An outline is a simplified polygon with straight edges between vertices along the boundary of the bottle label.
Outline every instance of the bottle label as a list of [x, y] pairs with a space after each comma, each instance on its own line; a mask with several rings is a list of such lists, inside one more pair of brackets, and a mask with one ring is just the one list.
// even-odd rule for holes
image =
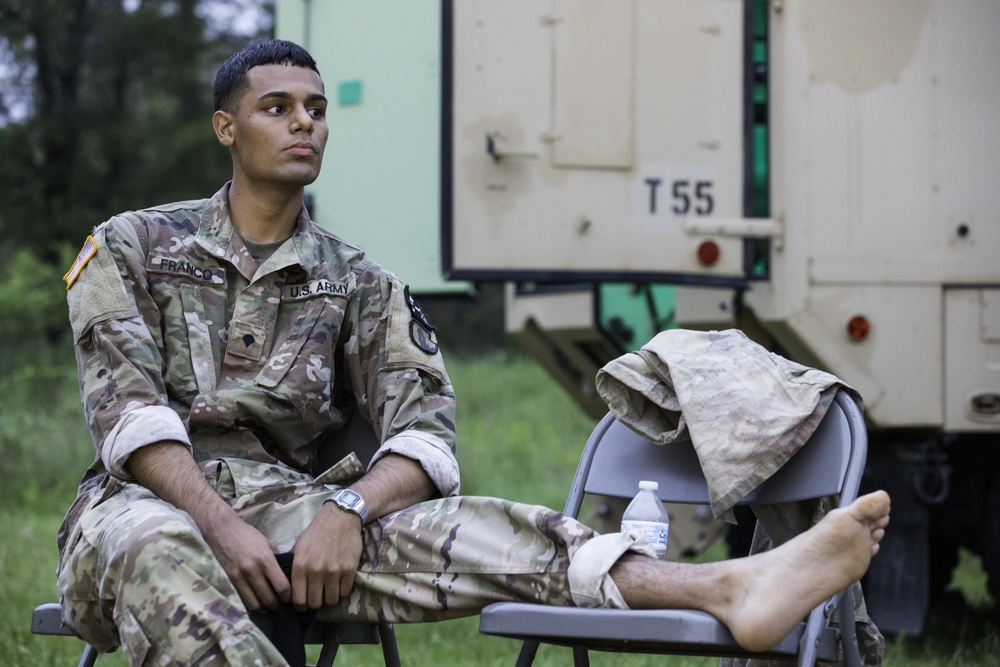
[[652, 545], [656, 554], [658, 559], [665, 559], [668, 540], [669, 524], [660, 522], [629, 520], [623, 520], [621, 526], [622, 532], [633, 530], [639, 530], [650, 544]]

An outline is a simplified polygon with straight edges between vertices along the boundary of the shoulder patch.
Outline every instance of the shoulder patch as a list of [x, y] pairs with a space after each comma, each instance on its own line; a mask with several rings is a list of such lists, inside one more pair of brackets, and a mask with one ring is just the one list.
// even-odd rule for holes
[[418, 320], [414, 319], [410, 321], [409, 330], [410, 337], [415, 346], [426, 354], [433, 355], [439, 351], [439, 347], [433, 330], [427, 330]]
[[413, 318], [415, 320], [426, 329], [433, 332], [436, 328], [430, 322], [428, 317], [411, 294], [408, 285], [404, 289], [405, 300]]
[[435, 328], [430, 322], [428, 317], [411, 294], [407, 285], [404, 289], [405, 300], [411, 314], [411, 320], [409, 324], [409, 333], [411, 340], [417, 348], [427, 354], [433, 355], [440, 351], [435, 334]]
[[62, 277], [66, 284], [66, 289], [69, 290], [91, 258], [97, 253], [97, 244], [92, 236], [88, 236], [82, 248], [68, 272]]

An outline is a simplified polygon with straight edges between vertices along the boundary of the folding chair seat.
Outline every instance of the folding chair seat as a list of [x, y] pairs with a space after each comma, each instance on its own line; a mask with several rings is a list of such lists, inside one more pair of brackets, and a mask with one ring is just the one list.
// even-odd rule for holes
[[[316, 622], [310, 626], [305, 635], [305, 644], [310, 645], [323, 645], [315, 667], [329, 667], [333, 665], [340, 645], [381, 644], [384, 660], [387, 667], [399, 667], [400, 661], [392, 624], [387, 623], [371, 624], [329, 624]], [[33, 610], [31, 632], [40, 635], [48, 635], [75, 636], [71, 630], [62, 623], [60, 605], [55, 602], [40, 604]], [[93, 667], [100, 654], [88, 644], [84, 649], [77, 667]]]
[[[771, 650], [759, 653], [745, 651], [735, 641], [725, 625], [707, 613], [694, 610], [633, 610], [572, 608], [509, 602], [491, 604], [481, 613], [480, 632], [524, 641], [516, 666], [530, 666], [540, 643], [572, 647], [576, 667], [589, 665], [589, 650], [687, 655], [798, 659], [799, 665], [812, 665], [818, 660], [837, 661], [841, 650], [847, 665], [861, 665], [855, 632], [853, 597], [849, 587], [818, 606]], [[636, 434], [609, 414], [599, 423], [584, 448], [563, 512], [578, 517], [585, 494], [625, 498], [634, 496], [640, 479], [658, 480], [660, 497], [663, 502], [709, 504], [708, 486], [690, 441], [657, 445]], [[857, 496], [867, 452], [867, 436], [860, 410], [846, 392], [840, 391], [813, 436], [780, 470], [739, 502], [743, 504], [776, 504], [829, 496], [839, 498], [839, 505], [850, 504]]]
[[[385, 667], [400, 667], [400, 660], [393, 625], [385, 622], [375, 624], [363, 623], [331, 624], [315, 621], [306, 631], [304, 640], [307, 645], [319, 644], [323, 646], [315, 667], [332, 667], [340, 645], [381, 644]], [[364, 462], [370, 461], [379, 445], [373, 429], [355, 412], [346, 425], [323, 444], [319, 453], [319, 469], [328, 468], [352, 451]], [[60, 604], [52, 602], [39, 605], [33, 610], [31, 628], [33, 634], [75, 636], [73, 632], [62, 623]], [[100, 653], [87, 643], [77, 667], [93, 667]]]
[[[62, 622], [60, 605], [55, 602], [41, 604], [35, 607], [32, 614], [31, 629], [32, 634], [47, 635], [53, 635], [75, 637], [74, 633], [66, 626]], [[77, 667], [93, 667], [99, 654], [91, 645], [86, 644]]]

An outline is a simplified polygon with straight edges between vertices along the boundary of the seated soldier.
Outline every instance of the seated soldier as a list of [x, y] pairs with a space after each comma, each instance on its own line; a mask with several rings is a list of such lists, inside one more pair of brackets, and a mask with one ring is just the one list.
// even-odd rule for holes
[[[60, 530], [59, 588], [65, 622], [100, 651], [122, 646], [130, 664], [281, 665], [284, 659], [248, 614], [286, 602], [331, 621], [421, 622], [473, 614], [496, 600], [518, 600], [557, 605], [703, 609], [724, 621], [744, 647], [763, 650], [781, 639], [815, 604], [863, 576], [888, 524], [889, 498], [883, 491], [865, 496], [774, 551], [735, 561], [696, 565], [656, 560], [635, 533], [602, 535], [550, 509], [496, 499], [459, 496], [459, 474], [455, 456], [455, 401], [432, 328], [402, 283], [358, 249], [312, 223], [303, 205], [304, 188], [318, 176], [328, 132], [323, 82], [309, 53], [288, 42], [265, 40], [230, 56], [216, 75], [214, 130], [233, 157], [233, 179], [212, 197], [117, 215], [96, 229], [66, 277], [85, 413], [98, 453]], [[316, 470], [317, 448], [354, 410], [373, 426], [382, 444], [367, 469], [351, 456], [327, 471]], [[288, 577], [275, 554], [295, 554]]]

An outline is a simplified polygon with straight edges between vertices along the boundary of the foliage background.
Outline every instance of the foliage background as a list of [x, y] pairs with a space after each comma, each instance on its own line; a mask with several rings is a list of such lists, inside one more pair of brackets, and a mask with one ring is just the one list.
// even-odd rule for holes
[[[90, 229], [119, 211], [213, 193], [229, 176], [229, 156], [216, 144], [208, 119], [212, 113], [211, 80], [218, 63], [241, 44], [272, 32], [272, 0], [0, 0], [0, 599], [0, 665], [70, 664], [80, 647], [69, 639], [29, 636], [27, 627], [32, 605], [55, 598], [54, 532], [93, 453], [79, 406], [62, 276]], [[442, 335], [442, 345], [457, 361], [450, 366], [460, 396], [459, 429], [465, 491], [560, 506], [580, 447], [592, 424], [535, 365], [519, 357], [504, 338], [498, 286], [481, 286], [476, 299], [425, 302]], [[895, 663], [912, 665], [991, 664], [1000, 646], [975, 562], [956, 584], [972, 605], [939, 610], [930, 639], [920, 645], [898, 641], [889, 648]], [[406, 664], [512, 664], [516, 649], [511, 643], [478, 636], [474, 620], [400, 629]], [[377, 655], [360, 649], [355, 659], [345, 649], [345, 664], [375, 664]], [[664, 664], [612, 656], [599, 664]], [[569, 657], [545, 658], [544, 664], [570, 664]], [[109, 664], [123, 664], [119, 655]]]
[[251, 34], [234, 34], [226, 23], [213, 18], [218, 1], [196, 0], [3, 0], [0, 4], [0, 55], [4, 76], [0, 110], [0, 236], [9, 253], [11, 246], [29, 249], [50, 262], [56, 257], [59, 243], [80, 244], [83, 232], [116, 212], [134, 207], [191, 198], [193, 193], [214, 192], [229, 173], [229, 155], [216, 145], [209, 121], [212, 111], [211, 82], [215, 67], [238, 45], [271, 30], [270, 4], [257, 0], [261, 22]]
[[231, 167], [228, 152], [217, 144], [209, 120], [213, 110], [211, 84], [217, 64], [242, 44], [272, 32], [273, 4], [270, 0], [0, 0], [0, 398], [0, 502], [10, 502], [74, 481], [51, 460], [51, 450], [41, 445], [57, 435], [46, 431], [54, 424], [83, 425], [76, 402], [68, 400], [62, 388], [76, 385], [62, 277], [90, 229], [121, 210], [209, 195], [228, 179]]

